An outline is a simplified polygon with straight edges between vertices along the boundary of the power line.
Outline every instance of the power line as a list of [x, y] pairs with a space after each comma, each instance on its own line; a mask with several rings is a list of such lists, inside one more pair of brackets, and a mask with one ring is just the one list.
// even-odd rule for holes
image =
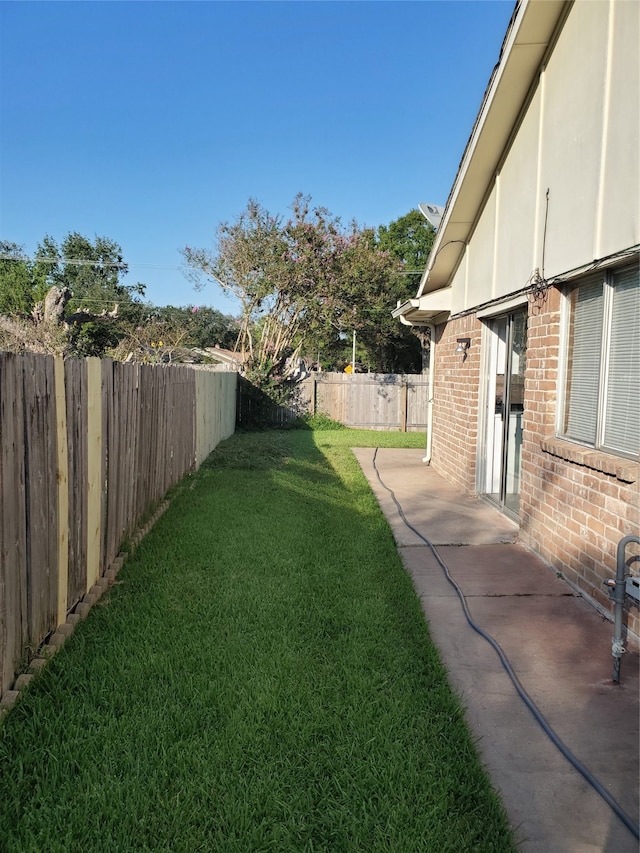
[[184, 265], [170, 265], [143, 263], [130, 263], [122, 261], [116, 262], [107, 262], [99, 260], [94, 260], [67, 258], [62, 257], [58, 258], [42, 256], [34, 256], [10, 254], [0, 254], [0, 260], [20, 261], [24, 262], [58, 264], [81, 266], [88, 266], [106, 268], [127, 269], [131, 267], [140, 267], [160, 269], [186, 270], [191, 268]]
[[[79, 266], [89, 266], [105, 268], [128, 269], [132, 267], [163, 270], [188, 271], [194, 272], [194, 267], [186, 265], [174, 265], [137, 262], [106, 262], [98, 260], [93, 260], [66, 258], [58, 258], [10, 254], [0, 254], [0, 260], [19, 261], [38, 263], [61, 264]], [[398, 273], [403, 275], [415, 275], [424, 273], [424, 268], [415, 270], [403, 270]], [[216, 278], [211, 273], [203, 273], [211, 277]]]
[[97, 266], [105, 268], [112, 268], [123, 269], [128, 267], [128, 264], [124, 262], [106, 262], [98, 260], [92, 260], [65, 258], [59, 258], [43, 257], [39, 256], [31, 257], [24, 255], [18, 255], [0, 254], [0, 260], [26, 261], [36, 263], [64, 264], [68, 265], [85, 266]]

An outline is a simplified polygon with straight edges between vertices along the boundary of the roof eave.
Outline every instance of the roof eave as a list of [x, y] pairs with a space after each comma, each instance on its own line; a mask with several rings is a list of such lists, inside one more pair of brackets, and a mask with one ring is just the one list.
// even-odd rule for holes
[[427, 294], [419, 298], [413, 298], [398, 305], [392, 312], [392, 316], [403, 324], [409, 326], [422, 326], [435, 325], [447, 319], [451, 312], [451, 289], [443, 289], [433, 294]]
[[570, 4], [570, 0], [547, 0], [543, 3], [532, 0], [523, 0], [516, 7], [504, 40], [500, 58], [491, 77], [478, 115], [464, 153], [431, 251], [417, 293], [418, 297], [448, 285], [459, 264], [495, 175], [511, 137], [512, 133], [564, 11]]

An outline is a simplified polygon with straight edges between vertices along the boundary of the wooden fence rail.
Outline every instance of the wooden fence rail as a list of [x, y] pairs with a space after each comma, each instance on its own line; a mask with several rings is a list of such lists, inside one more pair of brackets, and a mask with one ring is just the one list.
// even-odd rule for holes
[[128, 364], [96, 359], [66, 360], [41, 355], [0, 353], [0, 697], [9, 689], [22, 662], [59, 624], [114, 560], [124, 539], [135, 530], [142, 517], [161, 501], [167, 490], [187, 473], [196, 469], [216, 445], [235, 431], [236, 374], [205, 369]]

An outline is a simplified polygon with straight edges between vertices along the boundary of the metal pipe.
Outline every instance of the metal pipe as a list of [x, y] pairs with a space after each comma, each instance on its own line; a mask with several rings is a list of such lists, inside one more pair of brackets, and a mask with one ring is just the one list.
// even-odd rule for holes
[[353, 332], [352, 355], [352, 374], [355, 375], [356, 371], [356, 331], [354, 328]]
[[429, 370], [428, 389], [427, 412], [427, 430], [425, 455], [422, 460], [425, 464], [429, 465], [431, 461], [432, 449], [433, 408], [433, 403], [435, 372], [435, 325], [429, 324], [428, 326], [430, 334], [429, 353]]
[[615, 589], [612, 597], [615, 605], [614, 616], [614, 635], [612, 639], [613, 673], [613, 682], [617, 684], [620, 682], [620, 666], [622, 655], [625, 651], [623, 643], [622, 629], [623, 611], [625, 599], [625, 576], [625, 558], [626, 546], [633, 542], [640, 545], [640, 537], [633, 535], [629, 535], [622, 538], [618, 544], [617, 551], [617, 560], [615, 584]]

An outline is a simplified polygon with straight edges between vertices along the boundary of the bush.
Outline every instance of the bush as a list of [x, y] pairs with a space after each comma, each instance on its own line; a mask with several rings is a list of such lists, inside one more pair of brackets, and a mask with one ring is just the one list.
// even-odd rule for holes
[[305, 428], [317, 431], [340, 430], [344, 430], [348, 428], [341, 423], [334, 420], [324, 413], [318, 413], [314, 415], [303, 415], [298, 419], [300, 428]]

